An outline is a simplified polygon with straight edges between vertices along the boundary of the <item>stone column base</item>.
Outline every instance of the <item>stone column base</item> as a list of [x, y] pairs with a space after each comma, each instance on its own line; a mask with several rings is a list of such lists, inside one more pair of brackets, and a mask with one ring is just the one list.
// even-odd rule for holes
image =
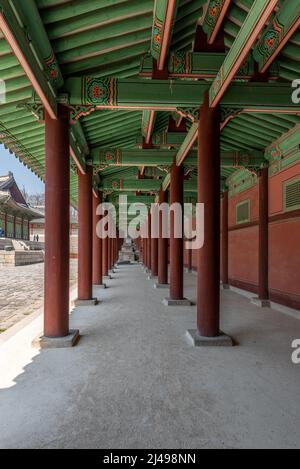
[[86, 299], [88, 300], [82, 299], [76, 299], [74, 302], [74, 306], [77, 307], [90, 306], [94, 306], [98, 304], [99, 304], [99, 300], [97, 298], [94, 298], [90, 299]]
[[111, 280], [112, 279], [111, 275], [106, 275], [108, 276], [103, 276], [103, 279]]
[[252, 304], [258, 307], [265, 308], [269, 308], [271, 307], [271, 303], [270, 300], [262, 300], [258, 298], [252, 298], [251, 301]]
[[55, 338], [48, 337], [41, 335], [36, 338], [32, 341], [32, 346], [35, 348], [47, 349], [62, 348], [67, 348], [75, 346], [78, 342], [80, 338], [79, 330], [70, 330], [68, 336]]
[[154, 284], [154, 288], [157, 289], [165, 289], [170, 287], [170, 285], [168, 284], [162, 284], [157, 282], [157, 283]]
[[222, 282], [221, 287], [221, 289], [226, 290], [230, 290], [230, 285], [228, 284], [223, 284]]
[[187, 330], [186, 335], [190, 342], [192, 342], [192, 345], [196, 347], [232, 347], [233, 345], [233, 341], [231, 337], [227, 335], [220, 331], [220, 335], [216, 337], [206, 337], [200, 336], [198, 331], [196, 329], [194, 330]]
[[158, 276], [154, 276], [151, 274], [148, 275], [148, 280], [152, 280], [156, 278]]
[[192, 306], [192, 302], [189, 300], [185, 298], [177, 300], [175, 299], [168, 298], [164, 298], [163, 300], [163, 304], [167, 306]]
[[107, 287], [108, 286], [104, 283], [100, 284], [94, 284], [93, 287], [102, 289], [106, 289]]

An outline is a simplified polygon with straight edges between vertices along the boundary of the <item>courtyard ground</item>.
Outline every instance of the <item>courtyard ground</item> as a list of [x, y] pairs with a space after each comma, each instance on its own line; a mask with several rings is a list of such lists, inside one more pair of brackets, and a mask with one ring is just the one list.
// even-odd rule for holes
[[[16, 324], [20, 321], [43, 307], [44, 287], [44, 263], [32, 265], [15, 267], [11, 266], [0, 267], [0, 334]], [[70, 288], [76, 283], [77, 275], [77, 260], [72, 259], [70, 270]]]

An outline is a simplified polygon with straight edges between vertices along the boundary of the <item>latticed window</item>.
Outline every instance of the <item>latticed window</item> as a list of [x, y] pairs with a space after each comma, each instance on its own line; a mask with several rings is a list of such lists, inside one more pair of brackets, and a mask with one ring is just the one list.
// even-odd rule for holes
[[10, 215], [8, 215], [7, 218], [7, 237], [12, 238], [14, 237], [14, 217]]
[[0, 237], [2, 233], [2, 235], [4, 235], [5, 229], [5, 215], [4, 213], [0, 213]]
[[250, 222], [250, 200], [247, 200], [241, 203], [236, 206], [236, 223], [239, 224]]
[[288, 211], [295, 210], [300, 208], [300, 178], [287, 182], [284, 186], [284, 206], [286, 211]]

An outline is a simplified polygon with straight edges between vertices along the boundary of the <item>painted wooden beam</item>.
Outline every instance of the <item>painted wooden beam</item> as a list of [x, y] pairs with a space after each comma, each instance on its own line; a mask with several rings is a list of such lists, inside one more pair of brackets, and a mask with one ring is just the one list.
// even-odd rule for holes
[[204, 31], [207, 35], [207, 40], [208, 44], [213, 44], [221, 28], [224, 19], [231, 3], [231, 0], [210, 0], [204, 19], [203, 28]]
[[142, 134], [145, 139], [145, 143], [148, 144], [150, 143], [152, 134], [154, 128], [156, 116], [155, 111], [151, 110], [144, 110], [142, 116]]
[[24, 71], [35, 91], [51, 118], [56, 119], [57, 115], [57, 104], [55, 98], [55, 92], [49, 84], [49, 80], [43, 69], [43, 64], [38, 62], [36, 56], [36, 50], [34, 44], [28, 40], [28, 32], [26, 28], [26, 24], [23, 16], [16, 3], [13, 4], [7, 0], [0, 0], [0, 29]]
[[82, 174], [86, 174], [86, 168], [85, 159], [89, 153], [89, 149], [83, 132], [79, 122], [74, 125], [70, 127], [70, 154], [75, 164]]
[[254, 57], [259, 65], [259, 70], [262, 74], [268, 69], [283, 48], [298, 29], [300, 26], [300, 4], [299, 0], [291, 0], [283, 2], [277, 14], [276, 14], [267, 28], [263, 33], [254, 50]]
[[[95, 168], [115, 166], [132, 167], [146, 166], [148, 167], [171, 166], [177, 157], [178, 164], [182, 164], [183, 160], [184, 149], [180, 153], [176, 150], [152, 149], [147, 150], [133, 149], [106, 149], [92, 148], [90, 156]], [[265, 160], [263, 152], [257, 151], [241, 152], [230, 151], [221, 153], [221, 167], [259, 167]], [[197, 166], [197, 150], [189, 150], [184, 160], [184, 166]], [[190, 135], [187, 141], [191, 141]], [[188, 148], [185, 144], [182, 148]]]
[[[196, 121], [191, 127], [176, 155], [176, 162], [177, 166], [181, 165], [196, 141], [198, 136], [198, 124]], [[166, 176], [163, 182], [162, 186], [165, 191], [169, 186], [170, 184], [170, 171]]]
[[115, 178], [115, 179], [107, 181], [103, 179], [100, 187], [102, 190], [125, 191], [133, 191], [150, 192], [154, 192], [158, 191], [161, 185], [161, 181], [158, 179], [125, 179]]
[[255, 0], [252, 5], [250, 10], [235, 40], [224, 61], [216, 78], [211, 86], [209, 94], [210, 102], [210, 107], [216, 107], [219, 103], [232, 81], [234, 77], [248, 55], [257, 38], [262, 30], [266, 22], [269, 18], [277, 4], [279, 0]]
[[[128, 79], [102, 78], [96, 77], [73, 77], [66, 81], [65, 90], [69, 96], [69, 103], [73, 116], [73, 121], [98, 109], [106, 109], [163, 110], [176, 111], [180, 108], [198, 109], [202, 103], [204, 94], [208, 89], [209, 85], [205, 81], [174, 80], [152, 80], [136, 78]], [[233, 83], [224, 95], [225, 89], [215, 95], [222, 99], [221, 106], [236, 108], [249, 108], [260, 110], [266, 109], [272, 112], [278, 110], [294, 111], [299, 110], [299, 106], [291, 102], [291, 91], [290, 84], [281, 82], [275, 83], [268, 83], [241, 82]]]
[[[143, 192], [150, 193], [154, 194], [158, 192], [160, 188], [163, 183], [163, 181], [159, 179], [145, 179], [141, 180], [133, 179], [121, 179], [117, 178], [113, 180], [108, 180], [103, 179], [100, 184], [99, 189], [105, 191], [114, 191], [115, 193], [125, 191], [130, 192], [128, 191], [134, 192], [138, 191]], [[192, 179], [184, 182], [184, 190], [192, 193], [197, 191], [197, 179]]]
[[58, 61], [55, 55], [38, 9], [35, 0], [27, 0], [24, 2], [23, 0], [14, 2], [16, 10], [23, 16], [26, 24], [26, 30], [30, 37], [30, 46], [35, 48], [38, 56], [42, 60], [42, 65], [48, 79], [50, 85], [56, 93], [60, 87], [63, 86], [64, 80], [59, 65]]
[[[169, 78], [187, 78], [210, 79], [214, 79], [217, 75], [226, 57], [226, 53], [191, 52], [187, 50], [172, 52], [169, 57], [168, 66]], [[233, 80], [248, 80], [252, 78], [255, 72], [255, 62], [251, 54], [249, 55], [238, 70]], [[151, 56], [147, 55], [142, 58], [141, 69], [139, 75], [140, 77], [151, 78], [153, 73], [153, 60]], [[270, 70], [269, 80], [277, 80], [279, 76], [279, 68], [278, 64], [274, 63]]]
[[[9, 36], [11, 43], [8, 41], [26, 74], [42, 104], [52, 118], [56, 118], [57, 100], [57, 92], [64, 82], [61, 71], [35, 3], [33, 0], [28, 0], [26, 2], [14, 2], [14, 4], [5, 0], [0, 0], [0, 30], [1, 28], [2, 20], [7, 22], [7, 27], [13, 28]], [[70, 155], [81, 172], [85, 172], [85, 165], [84, 158], [88, 154], [89, 149], [79, 122], [70, 134]]]
[[119, 197], [126, 195], [127, 199], [127, 203], [131, 204], [132, 203], [144, 203], [146, 204], [153, 203], [155, 199], [155, 196], [147, 195], [140, 195], [132, 194], [132, 192], [119, 192], [117, 193], [111, 194], [106, 197], [107, 201], [117, 205], [121, 205], [123, 204], [119, 204]]
[[179, 0], [155, 0], [154, 11], [154, 16], [152, 32], [151, 49], [151, 54], [157, 61], [157, 67], [159, 71], [164, 70], [166, 58], [168, 53], [178, 6]]
[[[186, 136], [186, 132], [169, 132], [165, 131], [165, 132], [153, 134], [152, 140], [152, 144], [154, 148], [167, 149], [171, 148], [170, 147], [175, 149], [179, 149], [183, 142]], [[136, 141], [137, 146], [142, 149], [142, 140], [139, 136]]]
[[184, 161], [186, 157], [196, 141], [198, 136], [198, 122], [194, 122], [196, 123], [193, 123], [189, 131], [176, 156], [176, 162], [177, 166], [180, 166]]

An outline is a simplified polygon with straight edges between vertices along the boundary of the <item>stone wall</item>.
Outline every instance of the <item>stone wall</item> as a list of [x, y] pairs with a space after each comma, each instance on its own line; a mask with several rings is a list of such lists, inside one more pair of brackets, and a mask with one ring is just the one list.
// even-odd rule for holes
[[0, 266], [19, 266], [40, 263], [44, 262], [44, 252], [42, 251], [0, 251]]

